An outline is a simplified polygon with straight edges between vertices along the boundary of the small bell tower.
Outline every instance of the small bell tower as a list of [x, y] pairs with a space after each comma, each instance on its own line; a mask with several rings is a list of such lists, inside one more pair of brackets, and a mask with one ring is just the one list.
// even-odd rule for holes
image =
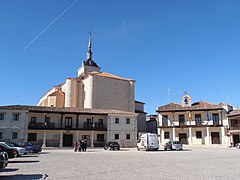
[[182, 95], [182, 107], [187, 107], [191, 106], [191, 98], [185, 90], [183, 97]]

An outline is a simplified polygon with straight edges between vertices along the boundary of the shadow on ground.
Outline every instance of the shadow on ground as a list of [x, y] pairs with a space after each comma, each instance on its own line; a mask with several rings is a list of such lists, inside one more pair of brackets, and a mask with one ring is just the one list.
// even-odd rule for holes
[[8, 162], [9, 164], [12, 163], [10, 164], [15, 163], [35, 163], [40, 162], [36, 160], [34, 161], [10, 161]]
[[[5, 167], [7, 168], [2, 169], [0, 172], [13, 172], [18, 170], [18, 168], [9, 168]], [[1, 178], [3, 176], [0, 176], [0, 180]]]
[[15, 175], [8, 175], [0, 176], [0, 179], [3, 180], [20, 180], [18, 179], [22, 180], [20, 179], [27, 180], [31, 180], [29, 179], [34, 180], [43, 179], [47, 179], [48, 175], [44, 174], [17, 174]]

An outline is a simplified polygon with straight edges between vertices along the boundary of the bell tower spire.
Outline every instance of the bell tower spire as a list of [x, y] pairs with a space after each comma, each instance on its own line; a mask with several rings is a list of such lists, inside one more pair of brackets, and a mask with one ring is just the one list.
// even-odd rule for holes
[[78, 70], [78, 76], [79, 76], [83, 73], [96, 71], [94, 72], [100, 72], [100, 70], [101, 68], [93, 61], [92, 56], [93, 52], [92, 51], [92, 35], [90, 30], [89, 34], [88, 47], [86, 60], [84, 60], [82, 61], [82, 65]]
[[86, 60], [92, 60], [92, 52], [91, 47], [92, 49], [92, 44], [91, 31], [89, 33], [89, 38], [88, 47], [87, 56]]

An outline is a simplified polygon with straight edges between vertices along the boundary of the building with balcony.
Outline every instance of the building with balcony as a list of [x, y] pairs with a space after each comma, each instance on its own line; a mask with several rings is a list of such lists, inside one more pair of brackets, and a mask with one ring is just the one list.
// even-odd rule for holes
[[82, 109], [71, 107], [66, 108], [64, 107], [52, 107], [28, 106], [14, 105], [16, 106], [0, 106], [0, 140], [9, 141], [28, 141], [44, 147], [65, 147], [72, 146], [75, 139], [78, 140], [87, 139], [88, 145], [93, 147], [102, 146], [107, 141], [118, 141], [122, 147], [133, 147], [136, 145], [137, 135], [137, 113], [115, 110], [86, 109]]
[[229, 130], [228, 135], [230, 140], [231, 146], [235, 146], [236, 144], [240, 142], [240, 109], [237, 109], [232, 111], [228, 114], [229, 124]]
[[158, 107], [156, 111], [158, 114], [158, 132], [161, 145], [165, 144], [166, 142], [170, 140], [174, 141], [175, 140], [179, 141], [184, 144], [208, 145], [215, 144], [229, 145], [228, 132], [228, 120], [227, 113], [234, 108], [233, 107], [223, 103], [218, 104], [214, 104], [203, 101], [199, 101], [194, 103], [191, 102], [191, 98], [186, 92], [182, 97], [182, 104], [172, 103]]

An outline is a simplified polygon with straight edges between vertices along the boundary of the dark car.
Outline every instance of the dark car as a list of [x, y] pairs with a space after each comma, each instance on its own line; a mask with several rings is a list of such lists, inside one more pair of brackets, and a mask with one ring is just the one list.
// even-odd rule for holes
[[238, 143], [234, 146], [239, 149], [240, 149], [240, 143]]
[[118, 142], [114, 141], [111, 141], [107, 142], [104, 146], [104, 148], [106, 151], [109, 147], [109, 150], [120, 150], [120, 144]]
[[17, 152], [15, 148], [12, 148], [4, 144], [0, 144], [0, 150], [1, 152], [4, 151], [7, 153], [9, 158], [13, 158], [17, 156]]
[[33, 145], [29, 142], [17, 142], [19, 143], [14, 143], [14, 145], [21, 147], [25, 147], [28, 151], [30, 153], [38, 153], [42, 151], [42, 149], [43, 148], [39, 147]]
[[4, 151], [2, 151], [2, 153], [0, 149], [0, 169], [1, 169], [5, 168], [8, 164], [8, 154]]
[[177, 141], [171, 141], [167, 142], [164, 146], [164, 150], [183, 150], [183, 144], [182, 146], [181, 142]]

